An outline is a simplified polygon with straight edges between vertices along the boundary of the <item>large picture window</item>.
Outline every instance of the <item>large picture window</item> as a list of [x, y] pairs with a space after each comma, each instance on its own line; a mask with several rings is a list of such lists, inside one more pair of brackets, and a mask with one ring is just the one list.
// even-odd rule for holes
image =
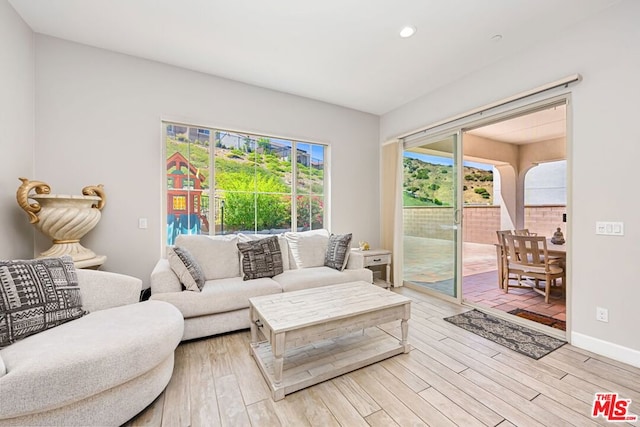
[[300, 231], [323, 228], [326, 222], [325, 201], [325, 177], [327, 147], [324, 145], [180, 124], [163, 122], [163, 140], [165, 145], [167, 184], [165, 197], [167, 212], [166, 218], [167, 244], [172, 246], [178, 234], [224, 234], [240, 232], [273, 234], [293, 230]]

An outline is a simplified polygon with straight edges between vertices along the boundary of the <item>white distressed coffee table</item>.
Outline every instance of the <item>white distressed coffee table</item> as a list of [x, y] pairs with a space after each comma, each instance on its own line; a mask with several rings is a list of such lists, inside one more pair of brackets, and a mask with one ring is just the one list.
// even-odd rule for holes
[[[343, 284], [250, 298], [251, 334], [251, 352], [271, 389], [273, 400], [282, 400], [285, 395], [401, 353], [407, 353], [410, 349], [407, 339], [411, 299], [365, 282], [352, 282]], [[401, 321], [401, 337], [397, 338], [376, 326], [397, 320]], [[267, 341], [257, 341], [260, 330]]]

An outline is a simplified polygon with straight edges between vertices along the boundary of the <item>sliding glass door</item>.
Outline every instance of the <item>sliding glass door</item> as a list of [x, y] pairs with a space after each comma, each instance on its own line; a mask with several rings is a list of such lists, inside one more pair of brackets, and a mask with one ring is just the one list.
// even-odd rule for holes
[[403, 157], [403, 241], [404, 249], [403, 276], [406, 285], [430, 292], [436, 292], [458, 300], [458, 283], [460, 252], [460, 209], [459, 172], [460, 134], [456, 132], [433, 138], [405, 142]]

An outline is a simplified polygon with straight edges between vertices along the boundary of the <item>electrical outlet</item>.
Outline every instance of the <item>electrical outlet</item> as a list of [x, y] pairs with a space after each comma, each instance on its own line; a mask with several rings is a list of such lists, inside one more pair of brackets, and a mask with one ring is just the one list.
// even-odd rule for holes
[[596, 307], [596, 320], [603, 322], [608, 322], [608, 309], [600, 307]]

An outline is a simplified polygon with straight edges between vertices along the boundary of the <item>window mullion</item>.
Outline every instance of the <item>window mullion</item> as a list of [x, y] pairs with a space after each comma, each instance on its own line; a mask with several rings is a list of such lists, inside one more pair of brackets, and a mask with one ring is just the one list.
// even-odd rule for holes
[[292, 141], [291, 155], [292, 171], [292, 176], [291, 195], [292, 199], [291, 208], [291, 231], [295, 232], [298, 229], [297, 224], [297, 189], [298, 185], [297, 162], [297, 141]]
[[211, 129], [213, 136], [213, 142], [210, 138], [209, 163], [210, 167], [209, 182], [209, 188], [208, 192], [209, 196], [209, 214], [208, 216], [209, 226], [208, 235], [216, 235], [217, 209], [216, 197], [215, 178], [216, 173], [215, 160], [216, 151], [218, 148], [216, 145], [216, 138], [218, 134], [218, 129]]
[[258, 233], [258, 181], [257, 170], [258, 168], [256, 160], [257, 160], [257, 151], [258, 147], [256, 142], [254, 149], [253, 155], [254, 171], [254, 233]]

